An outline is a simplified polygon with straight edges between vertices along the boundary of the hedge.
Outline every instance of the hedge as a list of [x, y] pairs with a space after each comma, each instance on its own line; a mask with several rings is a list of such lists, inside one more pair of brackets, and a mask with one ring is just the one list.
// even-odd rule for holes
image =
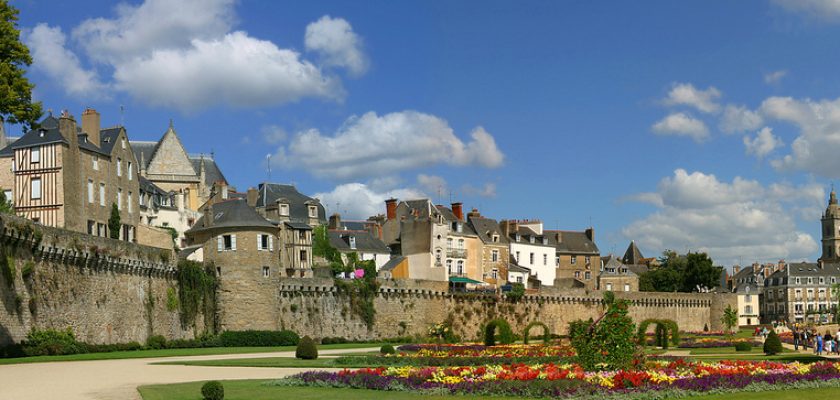
[[244, 331], [225, 331], [220, 336], [222, 346], [227, 347], [258, 347], [281, 346], [295, 346], [299, 343], [300, 338], [295, 332], [287, 330], [281, 331], [269, 331], [248, 330]]

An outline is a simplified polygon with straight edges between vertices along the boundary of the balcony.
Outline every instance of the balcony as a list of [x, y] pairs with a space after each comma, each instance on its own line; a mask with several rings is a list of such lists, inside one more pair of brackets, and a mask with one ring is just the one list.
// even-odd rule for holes
[[452, 258], [467, 258], [467, 254], [466, 249], [460, 248], [447, 248], [447, 257]]

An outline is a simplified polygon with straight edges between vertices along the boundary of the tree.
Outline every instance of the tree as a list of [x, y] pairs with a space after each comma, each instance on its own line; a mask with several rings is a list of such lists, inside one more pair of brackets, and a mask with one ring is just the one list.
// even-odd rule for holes
[[731, 305], [727, 305], [727, 308], [723, 312], [721, 318], [721, 322], [726, 326], [727, 334], [731, 335], [732, 328], [738, 324], [738, 317], [737, 310], [733, 309]]
[[689, 253], [685, 255], [680, 255], [673, 251], [666, 250], [660, 260], [660, 266], [642, 274], [639, 279], [641, 291], [680, 292], [693, 292], [709, 290], [719, 285], [720, 278], [723, 268], [714, 266], [712, 261], [706, 253]]
[[771, 330], [764, 342], [763, 348], [763, 352], [767, 355], [774, 355], [782, 352], [782, 345], [781, 341], [779, 337], [774, 330]]
[[604, 302], [607, 308], [604, 314], [597, 320], [584, 321], [580, 320], [574, 321], [569, 324], [569, 333], [571, 344], [576, 349], [579, 365], [588, 370], [592, 370], [602, 363], [614, 369], [625, 369], [631, 367], [637, 344], [633, 341], [635, 326], [627, 311], [628, 303], [624, 300], [615, 299], [611, 292], [606, 292], [604, 298]]
[[6, 121], [16, 124], [22, 124], [24, 131], [33, 127], [42, 113], [42, 103], [32, 101], [32, 91], [34, 87], [24, 75], [25, 73], [24, 67], [31, 65], [32, 59], [28, 49], [20, 39], [20, 31], [17, 25], [19, 12], [5, 0], [0, 0], [0, 123]]
[[11, 199], [7, 199], [4, 192], [0, 190], [0, 214], [14, 214], [14, 208]]
[[121, 223], [120, 213], [118, 207], [116, 203], [112, 203], [111, 213], [108, 222], [109, 234], [110, 238], [115, 239], [119, 239]]

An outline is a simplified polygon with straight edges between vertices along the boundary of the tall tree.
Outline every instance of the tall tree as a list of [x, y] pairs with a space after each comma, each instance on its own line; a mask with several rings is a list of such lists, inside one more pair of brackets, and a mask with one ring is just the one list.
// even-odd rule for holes
[[686, 255], [680, 255], [673, 251], [666, 250], [660, 259], [660, 266], [640, 275], [640, 290], [645, 291], [676, 292], [694, 292], [712, 289], [718, 286], [723, 267], [716, 267], [706, 253], [690, 253]]
[[119, 239], [121, 223], [121, 219], [118, 207], [116, 203], [112, 203], [111, 213], [108, 222], [109, 236], [113, 239]]
[[721, 321], [726, 328], [726, 334], [731, 335], [733, 326], [734, 328], [738, 323], [738, 314], [736, 309], [733, 309], [731, 305], [727, 305], [727, 308], [723, 312], [721, 317]]
[[42, 113], [42, 103], [32, 101], [32, 90], [34, 86], [25, 76], [25, 67], [31, 65], [32, 59], [28, 48], [20, 39], [20, 31], [17, 24], [19, 11], [8, 4], [7, 0], [0, 0], [0, 123], [6, 121], [23, 126], [24, 131], [33, 127]]

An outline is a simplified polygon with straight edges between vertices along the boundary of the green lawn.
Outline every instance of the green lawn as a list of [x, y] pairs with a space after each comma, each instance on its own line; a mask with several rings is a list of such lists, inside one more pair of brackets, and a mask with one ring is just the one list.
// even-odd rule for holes
[[[432, 396], [408, 392], [380, 391], [353, 389], [266, 386], [262, 384], [265, 380], [239, 380], [237, 381], [224, 381], [225, 393], [225, 400], [274, 400], [284, 398], [293, 398], [297, 400], [314, 400], [339, 398], [343, 400], [386, 400], [412, 400], [426, 398], [445, 400], [469, 399], [476, 400], [511, 399], [511, 397], [461, 396]], [[799, 400], [803, 398], [821, 399], [840, 398], [840, 388], [827, 388], [825, 389], [816, 389], [761, 392], [749, 392], [695, 397], [699, 400]], [[142, 386], [138, 389], [144, 400], [201, 400], [200, 389], [203, 382], [192, 382], [179, 384]]]
[[275, 367], [298, 368], [358, 368], [369, 367], [372, 365], [364, 363], [335, 365], [335, 358], [321, 358], [314, 360], [303, 360], [290, 357], [272, 357], [268, 358], [245, 358], [239, 359], [217, 360], [187, 361], [161, 362], [156, 364], [176, 365], [207, 366], [248, 367]]
[[[276, 347], [222, 347], [175, 349], [149, 350], [127, 351], [82, 354], [58, 356], [42, 356], [0, 359], [0, 365], [11, 364], [46, 362], [100, 360], [142, 358], [164, 357], [233, 354], [261, 353], [283, 351], [294, 351], [296, 346], [280, 346]], [[347, 349], [373, 347], [378, 347], [382, 344], [369, 344], [350, 343], [318, 346], [320, 350], [335, 349]]]
[[[691, 355], [725, 354], [727, 355], [731, 354], [736, 355], [740, 355], [744, 354], [748, 355], [755, 354], [763, 354], [763, 350], [762, 346], [753, 346], [750, 352], [742, 351], [736, 351], [734, 347], [712, 348], [705, 348], [683, 349], [674, 349], [677, 350], [690, 350]], [[783, 348], [783, 353], [788, 353], [793, 351]]]

